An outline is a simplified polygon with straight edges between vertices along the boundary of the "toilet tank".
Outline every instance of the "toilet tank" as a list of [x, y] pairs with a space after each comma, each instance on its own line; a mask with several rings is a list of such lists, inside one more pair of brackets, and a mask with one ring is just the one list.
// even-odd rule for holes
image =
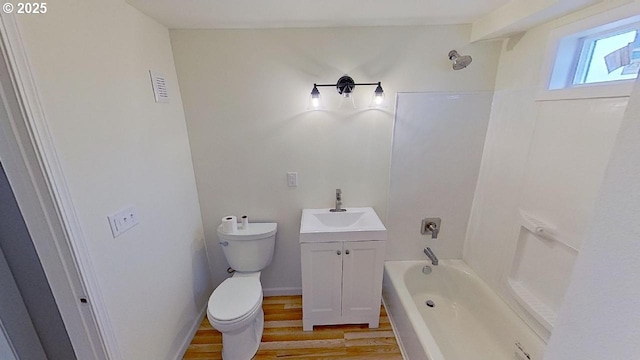
[[272, 261], [275, 245], [275, 240], [277, 229], [277, 223], [250, 223], [244, 228], [240, 228], [234, 233], [226, 233], [222, 231], [222, 223], [217, 230], [218, 238], [230, 267], [239, 272], [255, 272], [260, 271], [269, 265]]

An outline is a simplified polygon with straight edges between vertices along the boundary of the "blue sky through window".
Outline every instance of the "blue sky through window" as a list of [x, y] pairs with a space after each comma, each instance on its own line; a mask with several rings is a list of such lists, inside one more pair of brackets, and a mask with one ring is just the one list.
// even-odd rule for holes
[[584, 69], [584, 73], [576, 76], [577, 84], [584, 83], [582, 84], [622, 80], [635, 79], [638, 75], [638, 69], [640, 66], [640, 37], [637, 36], [637, 29], [611, 36], [593, 39], [585, 46], [583, 51], [587, 51], [591, 50], [591, 55]]

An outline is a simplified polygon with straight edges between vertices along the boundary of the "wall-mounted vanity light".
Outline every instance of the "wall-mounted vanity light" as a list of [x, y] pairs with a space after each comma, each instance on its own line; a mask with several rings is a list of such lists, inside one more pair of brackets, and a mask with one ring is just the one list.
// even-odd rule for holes
[[377, 86], [374, 92], [374, 97], [373, 101], [376, 106], [381, 105], [384, 101], [384, 92], [381, 86], [381, 82], [365, 83], [356, 83], [349, 75], [344, 75], [334, 84], [314, 84], [311, 94], [311, 105], [313, 109], [319, 109], [321, 106], [321, 96], [318, 87], [323, 87], [336, 86], [337, 92], [345, 98], [350, 98], [356, 86]]

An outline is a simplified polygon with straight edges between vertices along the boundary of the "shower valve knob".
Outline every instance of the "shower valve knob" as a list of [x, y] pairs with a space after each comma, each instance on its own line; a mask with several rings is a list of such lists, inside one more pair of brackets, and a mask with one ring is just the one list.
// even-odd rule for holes
[[424, 218], [422, 221], [420, 231], [422, 235], [429, 234], [433, 237], [431, 238], [436, 239], [441, 229], [441, 219], [439, 218]]

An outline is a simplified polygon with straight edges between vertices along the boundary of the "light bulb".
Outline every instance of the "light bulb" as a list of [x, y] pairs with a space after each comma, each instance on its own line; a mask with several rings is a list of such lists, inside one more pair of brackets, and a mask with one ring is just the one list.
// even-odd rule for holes
[[319, 109], [321, 105], [320, 97], [320, 93], [315, 83], [314, 86], [310, 95], [311, 97], [311, 105], [313, 109]]
[[384, 101], [384, 92], [381, 86], [381, 84], [379, 81], [377, 88], [375, 89], [374, 96], [374, 101], [377, 106], [382, 105]]
[[320, 104], [320, 99], [317, 97], [312, 97], [311, 102], [312, 100], [312, 107], [315, 109], [319, 108]]

